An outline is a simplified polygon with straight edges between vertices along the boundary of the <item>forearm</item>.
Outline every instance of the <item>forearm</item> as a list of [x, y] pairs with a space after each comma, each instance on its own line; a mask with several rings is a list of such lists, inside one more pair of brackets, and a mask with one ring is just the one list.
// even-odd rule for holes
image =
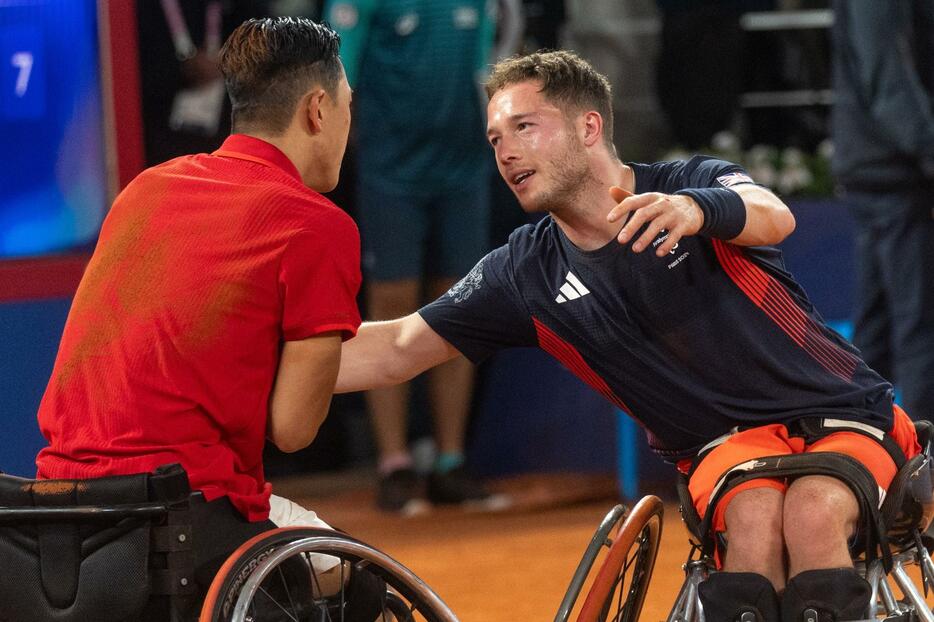
[[[794, 230], [795, 224], [794, 218], [787, 206], [769, 190], [751, 183], [743, 183], [730, 188], [711, 187], [685, 188], [668, 197], [681, 203], [686, 224], [682, 234], [691, 235], [697, 234], [707, 237], [726, 240], [733, 244], [743, 246], [772, 245], [780, 243]], [[625, 228], [633, 228], [636, 223], [630, 222]]]
[[743, 246], [774, 245], [784, 240], [795, 229], [795, 219], [787, 205], [767, 189], [751, 184], [742, 184], [732, 188], [742, 199], [746, 209], [746, 222], [741, 234], [729, 241], [733, 244]]
[[343, 344], [341, 363], [334, 393], [351, 392], [394, 385], [404, 381], [393, 362], [399, 357], [398, 346], [399, 335], [401, 331], [400, 320], [378, 322], [366, 322], [361, 325], [356, 336]]
[[366, 390], [395, 385], [409, 380], [423, 371], [457, 356], [458, 352], [432, 330], [418, 314], [414, 313], [404, 318], [381, 322], [366, 322], [360, 328], [356, 337], [344, 343], [335, 393], [340, 393]]

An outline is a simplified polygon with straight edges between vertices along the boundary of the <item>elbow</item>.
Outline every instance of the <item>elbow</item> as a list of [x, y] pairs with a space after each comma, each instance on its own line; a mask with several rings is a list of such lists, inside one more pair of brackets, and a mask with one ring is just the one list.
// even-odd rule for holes
[[276, 447], [280, 451], [284, 453], [294, 453], [303, 449], [309, 446], [316, 436], [320, 426], [321, 418], [316, 418], [315, 421], [307, 422], [302, 425], [286, 426], [282, 427], [270, 426], [269, 435], [269, 439]]
[[778, 243], [786, 239], [796, 228], [796, 221], [791, 211], [786, 208], [779, 214], [775, 224], [775, 235], [777, 239], [774, 243]]
[[315, 428], [314, 433], [308, 434], [292, 434], [282, 435], [270, 439], [280, 452], [287, 453], [294, 453], [303, 449], [309, 446], [316, 435], [317, 430]]
[[760, 221], [756, 232], [751, 231], [749, 236], [744, 241], [744, 245], [776, 245], [782, 242], [793, 232], [796, 226], [796, 222], [794, 216], [787, 207], [782, 207], [784, 208], [771, 211], [765, 220]]

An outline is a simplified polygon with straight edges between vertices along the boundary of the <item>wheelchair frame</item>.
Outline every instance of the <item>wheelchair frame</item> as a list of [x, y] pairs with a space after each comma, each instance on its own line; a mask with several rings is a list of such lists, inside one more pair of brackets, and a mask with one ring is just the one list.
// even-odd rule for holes
[[[877, 620], [879, 615], [884, 615], [884, 620], [896, 620], [934, 622], [934, 614], [927, 604], [924, 596], [905, 569], [914, 563], [920, 566], [923, 582], [928, 586], [934, 585], [934, 563], [926, 548], [913, 544], [907, 548], [893, 554], [893, 564], [891, 573], [886, 573], [881, 559], [874, 560], [868, 565], [864, 562], [855, 562], [856, 569], [870, 584], [872, 591], [870, 607], [866, 614], [868, 620]], [[698, 595], [697, 586], [707, 578], [710, 573], [715, 571], [713, 560], [706, 556], [694, 557], [701, 548], [694, 542], [684, 567], [685, 579], [666, 622], [706, 622]], [[890, 576], [903, 594], [902, 600], [896, 598], [889, 580]]]

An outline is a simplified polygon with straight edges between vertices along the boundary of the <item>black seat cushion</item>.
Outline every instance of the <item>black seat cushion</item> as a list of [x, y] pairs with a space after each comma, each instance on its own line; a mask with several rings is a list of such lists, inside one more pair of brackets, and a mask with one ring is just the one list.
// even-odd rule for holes
[[[49, 519], [0, 523], [0, 594], [0, 622], [73, 622], [91, 620], [113, 622], [136, 619], [150, 598], [149, 548], [152, 520], [144, 518], [96, 518], [76, 520]], [[100, 506], [146, 504], [153, 496], [149, 473], [84, 480], [32, 480], [0, 474], [0, 516], [5, 508]], [[183, 494], [187, 497], [186, 477]]]

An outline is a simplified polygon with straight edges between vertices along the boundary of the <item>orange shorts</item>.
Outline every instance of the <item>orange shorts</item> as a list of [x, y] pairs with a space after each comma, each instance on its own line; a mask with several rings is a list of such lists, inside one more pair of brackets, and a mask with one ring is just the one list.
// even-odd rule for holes
[[[689, 480], [689, 490], [699, 516], [704, 516], [712, 490], [721, 476], [734, 466], [751, 459], [769, 456], [816, 452], [837, 452], [854, 458], [869, 470], [880, 487], [887, 490], [897, 470], [896, 465], [882, 445], [869, 436], [855, 432], [843, 431], [830, 434], [809, 445], [801, 437], [790, 437], [784, 424], [771, 424], [734, 433], [702, 459]], [[893, 426], [889, 434], [909, 459], [921, 452], [916, 436], [913, 423], [904, 411], [895, 405]], [[716, 507], [712, 525], [716, 532], [726, 532], [725, 511], [731, 499], [741, 491], [767, 486], [783, 492], [788, 488], [786, 481], [764, 478], [749, 481], [737, 486], [724, 495]], [[679, 471], [688, 473], [692, 460], [684, 460], [678, 463]]]

